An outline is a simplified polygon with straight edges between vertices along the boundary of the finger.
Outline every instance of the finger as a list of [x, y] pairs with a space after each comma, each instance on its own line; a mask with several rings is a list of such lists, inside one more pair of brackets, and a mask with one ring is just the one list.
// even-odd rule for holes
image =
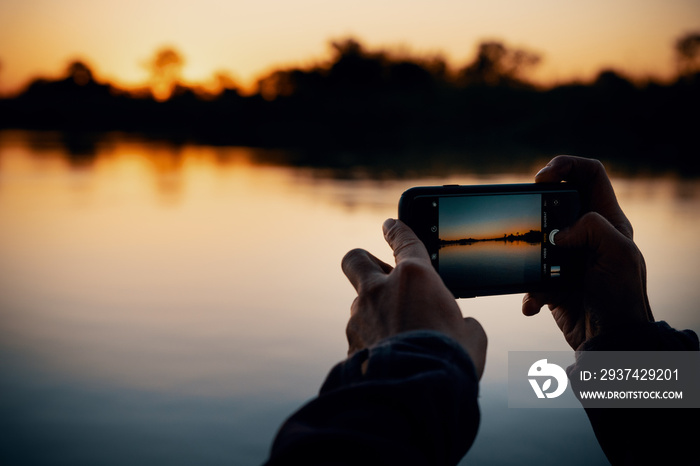
[[389, 219], [383, 223], [383, 230], [385, 238], [387, 242], [393, 251], [397, 264], [403, 260], [412, 259], [416, 259], [430, 263], [430, 261], [426, 247], [409, 227], [399, 220]]
[[[595, 257], [600, 258], [597, 267], [604, 270], [608, 277], [614, 276], [614, 285], [609, 283], [608, 279], [593, 281], [589, 281], [589, 286], [595, 288], [611, 287], [607, 293], [606, 299], [611, 302], [617, 300], [617, 304], [608, 307], [627, 310], [624, 314], [629, 319], [637, 319], [645, 322], [654, 321], [648, 300], [646, 288], [646, 267], [643, 256], [633, 241], [622, 234], [601, 215], [594, 212], [590, 212], [579, 219], [575, 224], [556, 235], [556, 244], [563, 247], [574, 247], [586, 249]], [[604, 317], [613, 317], [612, 313]], [[615, 313], [617, 317], [624, 315]], [[625, 293], [624, 289], [632, 290]]]
[[346, 254], [342, 259], [341, 266], [344, 273], [358, 293], [362, 290], [362, 288], [372, 281], [384, 276], [391, 271], [392, 267], [377, 258], [365, 250], [361, 249], [353, 249]]
[[557, 246], [571, 248], [582, 248], [594, 252], [599, 251], [601, 247], [616, 248], [621, 248], [627, 245], [630, 247], [634, 244], [622, 237], [620, 232], [605, 218], [600, 214], [596, 212], [589, 212], [580, 218], [570, 227], [558, 232], [555, 238]]
[[610, 184], [607, 175], [601, 162], [597, 160], [567, 155], [560, 155], [555, 157], [542, 169], [535, 176], [535, 183], [557, 183], [562, 181], [566, 181], [578, 184], [583, 184], [596, 183], [600, 182]]
[[527, 316], [532, 316], [538, 314], [543, 306], [546, 304], [548, 300], [545, 294], [539, 293], [526, 293], [523, 298], [522, 305], [522, 313]]
[[572, 183], [580, 193], [585, 211], [594, 211], [599, 213], [604, 217], [619, 231], [629, 238], [633, 238], [633, 231], [632, 226], [619, 205], [611, 183], [603, 164], [597, 160], [565, 155], [560, 155], [551, 160], [545, 167], [536, 174], [535, 183], [556, 183], [564, 181]]

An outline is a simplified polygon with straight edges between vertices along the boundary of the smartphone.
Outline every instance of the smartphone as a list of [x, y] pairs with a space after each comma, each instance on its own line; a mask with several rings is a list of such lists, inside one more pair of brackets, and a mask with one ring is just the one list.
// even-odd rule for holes
[[450, 291], [458, 298], [552, 290], [570, 283], [580, 270], [579, 261], [571, 251], [556, 246], [556, 232], [570, 225], [579, 217], [580, 204], [578, 191], [562, 183], [550, 184], [454, 185], [415, 187], [403, 192], [399, 202], [399, 219], [411, 227], [427, 248], [432, 263]]

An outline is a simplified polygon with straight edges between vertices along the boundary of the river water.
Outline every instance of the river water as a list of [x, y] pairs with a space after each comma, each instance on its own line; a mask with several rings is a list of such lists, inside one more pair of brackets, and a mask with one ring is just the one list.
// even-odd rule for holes
[[[436, 172], [404, 178], [384, 170], [379, 175], [360, 169], [344, 171], [287, 166], [262, 151], [248, 148], [178, 145], [111, 134], [87, 148], [70, 145], [57, 134], [0, 131], [0, 464], [133, 465], [163, 463], [178, 465], [259, 465], [265, 458], [277, 427], [293, 410], [316, 393], [329, 369], [346, 355], [345, 328], [354, 291], [340, 270], [340, 259], [350, 248], [363, 247], [389, 263], [393, 258], [380, 233], [383, 219], [396, 216], [398, 198], [405, 189], [417, 185], [529, 182], [548, 157], [490, 166], [474, 174], [466, 170]], [[569, 350], [547, 311], [528, 319], [520, 313], [521, 294], [458, 301], [464, 314], [476, 317], [489, 334], [489, 352], [481, 389], [482, 422], [477, 440], [465, 459], [471, 464], [607, 464], [581, 409], [511, 409], [507, 402], [507, 362], [509, 350], [564, 351]], [[636, 240], [647, 261], [650, 299], [656, 318], [674, 326], [700, 331], [698, 272], [700, 259], [700, 182], [661, 174], [628, 176], [618, 169], [610, 171], [621, 205], [635, 227]]]
[[541, 243], [530, 243], [523, 241], [486, 241], [460, 245], [449, 245], [440, 249], [439, 271], [447, 287], [466, 281], [476, 287], [481, 287], [497, 285], [501, 286], [522, 283], [537, 283], [541, 277], [540, 263], [541, 257]]

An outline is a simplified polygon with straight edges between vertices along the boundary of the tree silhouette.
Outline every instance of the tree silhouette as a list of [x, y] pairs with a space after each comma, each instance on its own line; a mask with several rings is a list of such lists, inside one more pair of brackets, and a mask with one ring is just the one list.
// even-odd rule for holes
[[89, 84], [95, 81], [93, 73], [86, 63], [81, 61], [77, 60], [72, 62], [67, 66], [66, 71], [66, 76], [71, 79], [72, 79], [74, 83], [80, 86], [84, 86]]
[[461, 83], [466, 86], [476, 85], [495, 86], [509, 86], [525, 84], [523, 77], [524, 71], [538, 64], [541, 60], [538, 55], [521, 49], [510, 49], [500, 42], [492, 41], [481, 43], [478, 47], [477, 55], [474, 61], [462, 69], [458, 78]]
[[679, 76], [685, 76], [700, 72], [700, 33], [690, 33], [677, 40], [675, 46]]
[[[403, 164], [402, 154], [407, 154], [408, 163], [431, 164], [430, 157], [437, 149], [453, 155], [463, 151], [488, 158], [495, 152], [538, 153], [563, 150], [617, 159], [675, 165], [690, 173], [700, 173], [696, 156], [697, 112], [692, 112], [700, 90], [700, 33], [680, 37], [675, 46], [679, 68], [684, 74], [671, 84], [652, 81], [638, 85], [616, 70], [602, 70], [592, 83], [575, 82], [536, 88], [526, 80], [528, 70], [540, 61], [538, 55], [493, 41], [479, 44], [472, 60], [461, 67], [450, 67], [440, 55], [426, 58], [391, 49], [370, 49], [354, 38], [331, 42], [328, 59], [311, 65], [276, 69], [260, 79], [258, 93], [246, 96], [226, 74], [220, 74], [206, 86], [188, 88], [182, 81], [183, 56], [172, 47], [159, 48], [144, 65], [148, 69], [150, 89], [136, 92], [98, 81], [90, 66], [79, 59], [70, 63], [59, 79], [37, 78], [19, 95], [0, 99], [0, 128], [33, 128], [75, 132], [122, 131], [160, 135], [174, 140], [295, 149], [293, 163], [328, 166]], [[460, 164], [462, 159], [449, 155], [444, 163]]]
[[175, 89], [179, 84], [181, 80], [181, 74], [185, 61], [183, 57], [175, 48], [169, 47], [164, 47], [156, 51], [156, 52], [149, 62], [146, 63], [146, 68], [151, 72], [151, 87], [153, 95], [156, 100], [163, 101], [171, 97]]
[[613, 92], [625, 92], [633, 89], [635, 85], [617, 71], [609, 69], [605, 69], [601, 71], [591, 85], [595, 88]]
[[238, 84], [228, 71], [221, 70], [214, 73], [214, 78], [216, 82], [217, 87], [221, 92], [229, 90], [233, 90], [238, 88]]
[[298, 92], [298, 81], [303, 71], [296, 69], [289, 70], [277, 70], [266, 76], [258, 80], [257, 84], [258, 92], [267, 100], [273, 100], [279, 96], [288, 97]]
[[350, 38], [345, 40], [330, 42], [334, 54], [328, 75], [329, 83], [333, 88], [356, 92], [366, 92], [380, 88], [383, 80], [383, 65], [384, 57], [380, 54], [374, 54], [367, 52], [357, 40]]

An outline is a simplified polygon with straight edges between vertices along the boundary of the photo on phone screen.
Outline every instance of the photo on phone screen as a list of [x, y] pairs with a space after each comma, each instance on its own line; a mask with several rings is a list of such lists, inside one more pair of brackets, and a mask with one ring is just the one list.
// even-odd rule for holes
[[438, 214], [439, 230], [438, 270], [449, 288], [467, 281], [476, 288], [495, 287], [539, 282], [541, 275], [541, 258], [543, 238], [541, 223], [542, 194], [528, 194], [512, 195], [505, 194], [489, 196], [464, 196], [446, 197], [439, 199]]

